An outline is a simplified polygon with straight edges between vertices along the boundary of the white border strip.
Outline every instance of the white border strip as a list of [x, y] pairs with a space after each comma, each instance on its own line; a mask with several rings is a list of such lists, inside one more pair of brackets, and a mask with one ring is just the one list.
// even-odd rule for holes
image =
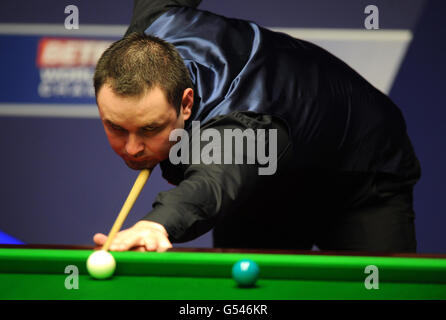
[[[389, 30], [343, 29], [325, 28], [326, 29], [306, 28], [282, 28], [270, 27], [271, 30], [286, 33], [298, 38], [319, 40], [344, 40], [367, 41], [373, 40], [382, 41], [410, 41], [412, 38], [412, 32], [408, 30], [399, 30], [395, 29]], [[78, 29], [66, 30], [63, 24], [28, 24], [0, 23], [0, 34], [19, 35], [52, 35], [75, 36], [107, 36], [122, 37], [125, 33], [128, 26], [124, 25], [93, 25], [81, 24]]]
[[63, 23], [57, 24], [28, 24], [0, 23], [0, 34], [11, 35], [52, 35], [75, 36], [107, 36], [122, 37], [125, 33], [128, 27], [124, 25], [87, 25], [81, 24], [78, 29], [66, 29]]
[[316, 40], [335, 40], [337, 41], [341, 40], [350, 41], [411, 41], [413, 36], [411, 30], [378, 30], [356, 29], [313, 29], [291, 28], [269, 28], [274, 31], [286, 33], [296, 38]]
[[29, 116], [34, 117], [48, 117], [71, 118], [99, 118], [98, 110], [96, 105], [88, 104], [56, 104], [52, 105], [48, 104], [10, 104], [0, 103], [0, 116], [25, 117]]

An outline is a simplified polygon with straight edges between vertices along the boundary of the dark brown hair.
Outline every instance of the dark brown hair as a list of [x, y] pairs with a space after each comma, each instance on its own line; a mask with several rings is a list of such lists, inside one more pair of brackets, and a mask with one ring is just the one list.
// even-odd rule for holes
[[138, 96], [151, 89], [158, 85], [164, 92], [168, 101], [175, 107], [178, 114], [180, 107], [183, 93], [185, 89], [192, 88], [192, 83], [187, 69], [181, 57], [175, 47], [171, 44], [159, 38], [141, 33], [134, 32], [115, 42], [103, 53], [96, 66], [94, 77], [94, 85], [96, 97], [99, 91], [104, 84], [108, 84], [116, 94], [124, 96]]

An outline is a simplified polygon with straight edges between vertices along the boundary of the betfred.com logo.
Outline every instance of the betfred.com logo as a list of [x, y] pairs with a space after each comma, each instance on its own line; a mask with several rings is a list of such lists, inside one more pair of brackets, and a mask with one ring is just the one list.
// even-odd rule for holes
[[45, 38], [43, 38], [39, 41], [37, 59], [37, 66], [41, 68], [50, 67], [94, 67], [102, 54], [111, 44], [111, 41], [98, 40], [82, 39]]
[[55, 97], [60, 97], [83, 98], [94, 97], [94, 91], [92, 81], [95, 66], [102, 53], [111, 45], [112, 41], [88, 39], [52, 38], [42, 38], [39, 42], [37, 50], [37, 58], [36, 63], [40, 73], [40, 82], [38, 88], [39, 96], [46, 98]]

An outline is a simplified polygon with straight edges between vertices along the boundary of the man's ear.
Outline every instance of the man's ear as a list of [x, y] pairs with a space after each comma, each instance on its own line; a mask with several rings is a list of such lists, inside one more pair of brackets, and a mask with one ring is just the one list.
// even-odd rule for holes
[[194, 102], [194, 92], [192, 88], [188, 88], [184, 90], [181, 104], [181, 108], [184, 120], [188, 120], [190, 117], [192, 113], [192, 109]]

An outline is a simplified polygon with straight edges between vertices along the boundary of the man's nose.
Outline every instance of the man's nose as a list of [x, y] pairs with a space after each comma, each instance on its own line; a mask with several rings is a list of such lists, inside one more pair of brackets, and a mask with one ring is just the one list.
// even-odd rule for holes
[[136, 135], [134, 134], [129, 134], [127, 142], [125, 148], [127, 153], [131, 156], [136, 157], [140, 156], [143, 153], [144, 149], [144, 144], [142, 139]]

